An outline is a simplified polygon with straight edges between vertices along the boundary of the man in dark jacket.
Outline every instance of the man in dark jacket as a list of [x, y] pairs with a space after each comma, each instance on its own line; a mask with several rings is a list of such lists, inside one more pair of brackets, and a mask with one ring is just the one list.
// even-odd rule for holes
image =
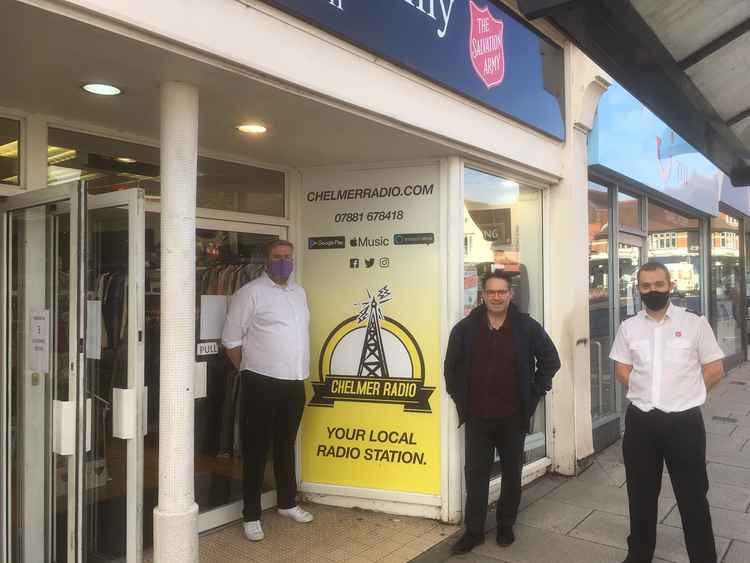
[[465, 472], [467, 495], [465, 514], [466, 532], [452, 548], [454, 553], [465, 553], [484, 542], [484, 526], [487, 510], [490, 475], [496, 448], [500, 457], [502, 479], [497, 511], [497, 544], [507, 546], [514, 542], [513, 529], [521, 496], [521, 481], [525, 437], [538, 402], [551, 387], [551, 380], [560, 367], [560, 360], [554, 344], [541, 325], [527, 314], [521, 313], [513, 303], [510, 276], [502, 271], [495, 271], [483, 280], [483, 302], [454, 327], [450, 335], [444, 368], [447, 390], [455, 402], [460, 424], [466, 423], [465, 442]]

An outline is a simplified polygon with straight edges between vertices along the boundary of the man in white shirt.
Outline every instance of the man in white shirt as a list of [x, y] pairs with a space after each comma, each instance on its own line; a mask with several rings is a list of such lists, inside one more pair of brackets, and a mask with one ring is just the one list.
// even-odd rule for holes
[[627, 397], [631, 402], [626, 414], [623, 450], [629, 502], [630, 528], [628, 556], [624, 563], [647, 563], [652, 561], [656, 541], [657, 507], [662, 479], [663, 464], [667, 465], [681, 517], [690, 563], [716, 563], [717, 558], [707, 495], [709, 485], [706, 470], [706, 435], [700, 407], [705, 401], [707, 392], [723, 378], [722, 352], [706, 319], [669, 303], [669, 293], [674, 287], [666, 266], [656, 262], [643, 264], [638, 273], [638, 287], [645, 309], [621, 324], [610, 354], [617, 378], [628, 388]]
[[244, 534], [250, 541], [259, 541], [265, 538], [260, 521], [262, 484], [269, 445], [273, 440], [273, 466], [276, 483], [278, 512], [299, 522], [310, 522], [314, 517], [295, 502], [297, 493], [294, 446], [305, 402], [304, 380], [309, 374], [309, 313], [304, 289], [289, 279], [293, 269], [293, 244], [287, 241], [275, 240], [267, 248], [265, 273], [242, 287], [232, 296], [222, 335], [222, 342], [231, 361], [241, 372], [244, 520]]

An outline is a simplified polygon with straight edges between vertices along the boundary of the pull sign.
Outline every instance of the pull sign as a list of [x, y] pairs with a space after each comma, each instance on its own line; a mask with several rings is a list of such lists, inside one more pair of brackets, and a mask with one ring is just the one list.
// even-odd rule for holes
[[196, 356], [202, 356], [215, 355], [219, 353], [219, 342], [201, 342], [197, 344]]

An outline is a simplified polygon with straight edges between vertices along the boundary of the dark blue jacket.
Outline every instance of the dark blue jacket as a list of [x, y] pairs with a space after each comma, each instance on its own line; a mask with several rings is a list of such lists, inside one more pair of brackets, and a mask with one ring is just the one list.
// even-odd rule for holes
[[[527, 314], [521, 313], [515, 305], [511, 303], [506, 321], [511, 323], [518, 359], [521, 404], [525, 431], [529, 432], [529, 422], [539, 401], [551, 387], [551, 380], [560, 367], [560, 359], [554, 344], [542, 326]], [[481, 323], [486, 322], [486, 305], [479, 305], [468, 316], [457, 323], [451, 332], [444, 364], [444, 372], [447, 391], [455, 402], [459, 418], [459, 427], [470, 417], [470, 390], [472, 370], [473, 348]]]

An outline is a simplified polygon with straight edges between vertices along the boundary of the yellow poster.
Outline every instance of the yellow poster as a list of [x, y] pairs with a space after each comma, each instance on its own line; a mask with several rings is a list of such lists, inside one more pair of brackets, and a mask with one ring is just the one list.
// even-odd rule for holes
[[304, 174], [302, 200], [303, 278], [311, 313], [311, 374], [308, 384], [308, 399], [302, 426], [302, 480], [310, 482], [440, 495], [440, 310], [441, 276], [439, 242], [440, 215], [439, 168], [437, 164], [372, 170], [322, 170]]

